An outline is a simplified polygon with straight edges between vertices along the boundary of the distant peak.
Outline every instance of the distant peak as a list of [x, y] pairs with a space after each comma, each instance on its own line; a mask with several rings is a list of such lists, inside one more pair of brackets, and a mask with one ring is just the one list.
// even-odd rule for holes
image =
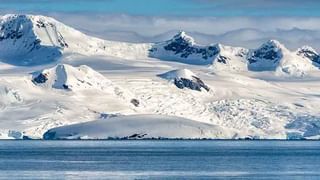
[[300, 56], [304, 58], [307, 58], [312, 61], [317, 63], [320, 64], [320, 56], [312, 47], [308, 46], [303, 46], [297, 50], [296, 53], [299, 57]]
[[279, 40], [272, 39], [270, 40], [269, 40], [262, 45], [274, 46], [273, 47], [283, 48], [285, 46], [278, 41]]
[[289, 51], [284, 45], [277, 40], [272, 39], [270, 40], [269, 40], [262, 44], [258, 49], [266, 49], [264, 50], [270, 49], [274, 49], [274, 51]]
[[224, 48], [225, 46], [224, 45], [220, 43], [215, 43], [217, 44], [212, 44], [211, 46], [215, 47], [220, 50]]
[[22, 14], [7, 14], [1, 17], [2, 22], [11, 21], [20, 21], [22, 20], [26, 21], [24, 20], [35, 21], [33, 20], [38, 21], [53, 21], [54, 19], [52, 18], [40, 15], [36, 15]]
[[183, 40], [189, 43], [193, 44], [195, 43], [194, 39], [190, 36], [184, 31], [180, 31], [175, 35], [174, 35], [173, 39], [176, 40]]
[[298, 48], [297, 52], [303, 52], [308, 51], [312, 52], [317, 53], [315, 49], [310, 46], [306, 45], [303, 46], [299, 48]]
[[185, 31], [180, 31], [174, 36], [177, 37], [183, 37], [187, 36]]

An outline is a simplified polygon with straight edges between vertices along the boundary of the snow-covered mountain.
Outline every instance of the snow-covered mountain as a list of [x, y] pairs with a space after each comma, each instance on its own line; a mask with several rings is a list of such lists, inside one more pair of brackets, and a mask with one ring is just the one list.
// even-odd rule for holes
[[150, 50], [150, 56], [153, 57], [172, 61], [176, 61], [189, 64], [202, 65], [212, 65], [211, 67], [216, 70], [225, 70], [236, 71], [245, 70], [247, 65], [246, 62], [246, 57], [248, 50], [244, 48], [227, 46], [220, 44], [215, 44], [207, 46], [197, 44], [194, 39], [183, 31], [182, 31], [177, 34], [171, 39], [167, 41], [154, 44]]
[[205, 46], [197, 44], [194, 39], [182, 31], [177, 34], [171, 39], [167, 41], [154, 44], [150, 50], [150, 56], [161, 59], [180, 62], [188, 64], [203, 65], [209, 65], [209, 67], [215, 71], [231, 72], [248, 71], [273, 71], [280, 74], [299, 76], [303, 75], [310, 71], [316, 70], [318, 65], [319, 59], [318, 53], [314, 51], [311, 47], [305, 47], [300, 49], [296, 52], [288, 49], [282, 44], [276, 40], [269, 40], [256, 49], [249, 49], [238, 47], [233, 47], [220, 44]]
[[[68, 46], [63, 37], [54, 24], [47, 21], [38, 16], [14, 15], [6, 15], [1, 18], [0, 25], [0, 57], [4, 62], [15, 65], [35, 65], [44, 63], [48, 63], [57, 60], [61, 55], [62, 49]], [[50, 20], [54, 21], [53, 19]]]
[[249, 70], [258, 71], [275, 71], [279, 73], [283, 73], [289, 75], [297, 75], [299, 76], [304, 74], [309, 71], [316, 70], [312, 60], [308, 58], [301, 58], [304, 51], [299, 50], [297, 53], [289, 50], [282, 44], [275, 40], [270, 40], [262, 45], [257, 49], [251, 51], [248, 57], [249, 64], [248, 66]]
[[77, 53], [85, 55], [104, 55], [117, 56], [125, 58], [136, 58], [140, 56], [147, 56], [148, 51], [150, 44], [137, 44], [127, 43], [108, 41], [88, 36], [52, 18], [44, 16], [28, 15], [16, 15], [12, 14], [1, 17], [0, 24], [0, 59], [5, 62], [10, 64], [22, 66], [37, 65], [54, 62], [65, 53]]
[[219, 50], [215, 45], [205, 46], [200, 45], [196, 44], [193, 38], [189, 36], [183, 31], [182, 31], [177, 34], [171, 39], [167, 41], [154, 44], [150, 50], [150, 56], [153, 57], [162, 59], [166, 60], [179, 61], [184, 63], [193, 64], [204, 65], [211, 64], [214, 57], [218, 54]]
[[312, 47], [308, 46], [304, 46], [300, 48], [296, 51], [296, 53], [297, 55], [312, 61], [318, 68], [320, 65], [320, 57], [319, 55]]
[[276, 70], [279, 65], [281, 59], [283, 58], [284, 54], [290, 52], [284, 46], [277, 41], [275, 40], [271, 40], [261, 45], [259, 48], [252, 51], [248, 58], [249, 64], [249, 69], [256, 71], [267, 71]]
[[[0, 97], [0, 137], [5, 139], [42, 138], [45, 132], [58, 132], [56, 138], [76, 138], [141, 137], [225, 138], [290, 139], [299, 138], [320, 139], [320, 113], [318, 109], [320, 105], [320, 85], [319, 54], [311, 47], [305, 46], [295, 51], [290, 50], [276, 40], [270, 40], [255, 49], [228, 46], [220, 44], [198, 45], [192, 37], [181, 31], [171, 39], [156, 43], [142, 43], [138, 44], [110, 41], [89, 36], [50, 17], [31, 15], [4, 15], [0, 21]], [[116, 118], [110, 118], [115, 114]]]
[[194, 90], [200, 91], [204, 89], [204, 90], [209, 91], [210, 89], [200, 78], [191, 71], [187, 69], [176, 69], [178, 70], [174, 70], [158, 75], [161, 77], [170, 81], [174, 83], [176, 87], [181, 88], [179, 89], [188, 88]]
[[127, 59], [146, 58], [149, 56], [165, 60], [176, 61], [189, 64], [208, 65], [214, 70], [219, 71], [244, 71], [248, 69], [255, 71], [277, 71], [284, 72], [288, 74], [298, 74], [306, 71], [313, 70], [319, 58], [316, 52], [311, 48], [302, 48], [296, 52], [291, 52], [283, 45], [275, 40], [270, 40], [257, 49], [251, 50], [239, 47], [234, 47], [217, 44], [205, 46], [197, 44], [194, 39], [182, 31], [177, 34], [170, 40], [153, 44], [139, 44], [108, 41], [88, 36], [50, 17], [30, 15], [6, 15], [1, 18], [0, 27], [0, 59], [4, 62], [11, 64], [20, 66], [39, 65], [49, 63], [56, 61], [65, 54], [74, 54], [108, 56], [117, 57]]
[[78, 67], [74, 67], [70, 65], [64, 64], [59, 64], [49, 69], [45, 69], [37, 72], [31, 73], [33, 74], [32, 81], [35, 85], [46, 88], [50, 88], [59, 89], [63, 90], [76, 92], [80, 91], [93, 89], [95, 90], [99, 90], [110, 93], [126, 102], [131, 103], [135, 106], [139, 106], [140, 102], [136, 99], [133, 94], [127, 91], [115, 84], [104, 76], [98, 72], [85, 65], [80, 66]]

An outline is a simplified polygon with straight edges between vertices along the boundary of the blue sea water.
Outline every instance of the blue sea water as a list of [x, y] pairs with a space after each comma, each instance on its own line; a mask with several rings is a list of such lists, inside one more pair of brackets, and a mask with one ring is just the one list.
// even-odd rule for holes
[[130, 141], [0, 141], [0, 179], [320, 179], [320, 141], [177, 141], [170, 140], [166, 141], [135, 141]]

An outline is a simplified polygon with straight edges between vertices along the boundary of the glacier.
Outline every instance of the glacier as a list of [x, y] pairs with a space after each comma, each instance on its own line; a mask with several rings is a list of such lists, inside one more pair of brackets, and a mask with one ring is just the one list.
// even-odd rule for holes
[[[270, 40], [255, 49], [228, 46], [218, 43], [207, 45], [198, 44], [195, 39], [182, 30], [171, 39], [153, 43], [132, 43], [112, 41], [89, 36], [50, 17], [38, 15], [25, 15], [10, 14], [0, 17], [0, 139], [83, 139], [136, 138], [236, 139], [320, 139], [320, 113], [318, 109], [320, 102], [320, 56], [316, 50], [307, 45], [295, 50], [288, 49], [278, 40]], [[56, 132], [54, 137], [52, 132]]]

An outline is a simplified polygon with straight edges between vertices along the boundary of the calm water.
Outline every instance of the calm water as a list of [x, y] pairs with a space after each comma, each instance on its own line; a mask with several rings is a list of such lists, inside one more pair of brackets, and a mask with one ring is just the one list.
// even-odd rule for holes
[[314, 141], [0, 141], [0, 179], [43, 179], [45, 178], [54, 179], [165, 179], [257, 179], [257, 177], [264, 179], [320, 179], [320, 142]]

